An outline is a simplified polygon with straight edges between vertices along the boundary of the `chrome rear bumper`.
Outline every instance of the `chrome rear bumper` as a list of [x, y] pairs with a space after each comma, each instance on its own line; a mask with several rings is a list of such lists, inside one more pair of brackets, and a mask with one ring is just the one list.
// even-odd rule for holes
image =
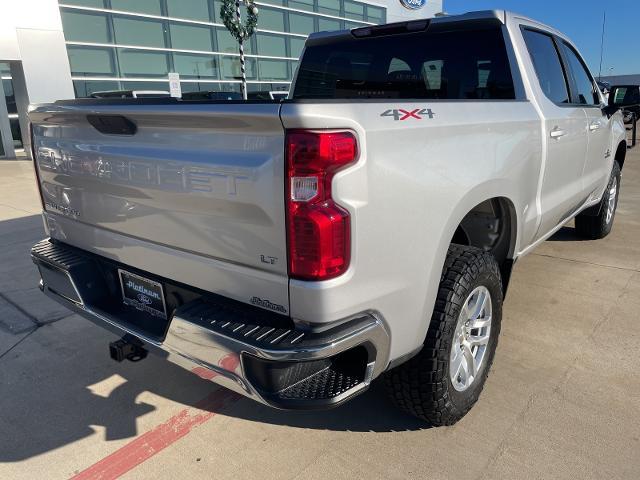
[[365, 312], [328, 329], [302, 329], [290, 322], [287, 326], [272, 324], [267, 320], [257, 320], [260, 316], [255, 307], [223, 303], [204, 295], [176, 307], [163, 337], [151, 335], [136, 325], [135, 315], [144, 316], [144, 312], [129, 312], [127, 320], [100, 306], [117, 302], [117, 297], [106, 303], [100, 296], [110, 289], [100, 285], [109, 280], [102, 277], [103, 268], [97, 266], [103, 259], [66, 245], [45, 240], [32, 247], [32, 257], [41, 274], [41, 289], [48, 296], [84, 317], [120, 336], [132, 336], [145, 348], [201, 376], [241, 394], [273, 407], [289, 409], [311, 409], [335, 406], [366, 390], [372, 380], [382, 373], [388, 365], [389, 337], [381, 319], [373, 312]]

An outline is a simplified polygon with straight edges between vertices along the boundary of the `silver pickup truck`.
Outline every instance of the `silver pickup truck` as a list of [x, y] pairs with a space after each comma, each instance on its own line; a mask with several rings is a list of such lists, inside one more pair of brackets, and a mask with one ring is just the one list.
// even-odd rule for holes
[[626, 151], [622, 114], [605, 101], [575, 47], [563, 34], [532, 20], [501, 10], [311, 35], [307, 41], [289, 97], [286, 101], [190, 101], [171, 99], [81, 99], [34, 107], [31, 112], [33, 149], [48, 238], [34, 246], [31, 254], [41, 273], [41, 290], [72, 310], [123, 337], [109, 346], [113, 359], [141, 360], [149, 350], [259, 402], [282, 409], [315, 409], [338, 405], [365, 391], [374, 379], [382, 377], [396, 405], [434, 425], [449, 425], [463, 417], [479, 397], [494, 357], [502, 318], [502, 305], [514, 262], [575, 217], [577, 232], [592, 240], [605, 237], [612, 228]]

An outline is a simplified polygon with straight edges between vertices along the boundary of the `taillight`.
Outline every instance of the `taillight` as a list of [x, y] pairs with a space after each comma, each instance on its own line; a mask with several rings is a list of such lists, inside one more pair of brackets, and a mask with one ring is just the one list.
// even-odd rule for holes
[[291, 277], [306, 280], [324, 280], [338, 276], [348, 269], [350, 257], [350, 217], [348, 211], [334, 202], [331, 189], [332, 180], [336, 172], [354, 163], [357, 159], [358, 151], [356, 138], [353, 133], [346, 131], [332, 132], [291, 130], [287, 133], [286, 142], [287, 172], [287, 216], [289, 273]]

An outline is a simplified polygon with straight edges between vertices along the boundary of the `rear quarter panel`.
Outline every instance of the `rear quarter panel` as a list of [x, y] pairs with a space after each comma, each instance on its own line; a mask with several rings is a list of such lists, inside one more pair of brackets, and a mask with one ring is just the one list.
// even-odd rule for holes
[[[376, 310], [389, 325], [392, 339], [391, 358], [397, 358], [420, 347], [428, 328], [447, 248], [460, 220], [475, 206], [488, 198], [505, 197], [512, 201], [518, 218], [517, 241], [527, 243], [535, 233], [537, 217], [535, 203], [541, 158], [541, 136], [540, 119], [532, 105], [527, 101], [479, 102], [399, 102], [362, 101], [347, 103], [330, 102], [321, 104], [298, 102], [283, 104], [281, 115], [285, 128], [332, 129], [351, 129], [358, 135], [360, 153], [357, 164], [338, 174], [333, 181], [334, 198], [352, 214], [352, 254], [349, 270], [341, 277], [324, 282], [290, 281], [290, 307], [293, 318], [311, 322], [331, 322], [365, 310]], [[434, 116], [408, 117], [404, 121], [382, 113], [395, 109], [408, 111], [431, 109]]]

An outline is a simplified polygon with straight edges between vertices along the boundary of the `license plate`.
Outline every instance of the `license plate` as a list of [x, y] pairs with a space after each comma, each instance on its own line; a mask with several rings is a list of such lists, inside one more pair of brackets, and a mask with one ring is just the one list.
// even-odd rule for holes
[[163, 289], [162, 285], [157, 282], [123, 270], [119, 269], [119, 273], [123, 299], [124, 304], [158, 317], [165, 319], [167, 318]]

